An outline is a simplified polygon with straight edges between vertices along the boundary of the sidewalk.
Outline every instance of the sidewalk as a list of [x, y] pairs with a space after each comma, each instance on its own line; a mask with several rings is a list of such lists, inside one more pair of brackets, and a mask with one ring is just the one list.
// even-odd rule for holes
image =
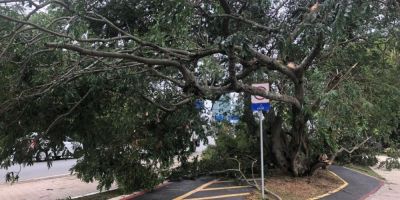
[[[400, 170], [398, 169], [393, 169], [389, 171], [384, 168], [378, 169], [376, 166], [371, 168], [380, 175], [385, 178], [385, 185], [380, 188], [382, 189], [379, 190], [374, 194], [369, 197], [368, 200], [399, 200], [400, 198]], [[384, 161], [388, 157], [384, 156], [379, 156], [377, 157], [379, 161]]]
[[[47, 200], [64, 199], [77, 196], [84, 195], [90, 193], [98, 192], [97, 188], [97, 182], [89, 183], [83, 182], [77, 178], [73, 175], [67, 175], [67, 176], [51, 178], [47, 179], [40, 180], [24, 181], [16, 183], [12, 185], [8, 184], [0, 184], [0, 200]], [[111, 189], [116, 188], [115, 184]]]

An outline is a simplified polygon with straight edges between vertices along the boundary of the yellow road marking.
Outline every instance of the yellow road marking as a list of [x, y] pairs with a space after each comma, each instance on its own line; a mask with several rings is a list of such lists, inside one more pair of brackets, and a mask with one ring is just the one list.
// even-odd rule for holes
[[247, 196], [251, 194], [249, 193], [240, 193], [236, 194], [222, 195], [216, 196], [204, 197], [196, 198], [184, 199], [187, 200], [202, 200], [217, 199], [232, 197], [243, 196]]
[[213, 180], [213, 181], [208, 182], [191, 191], [190, 191], [183, 195], [175, 198], [172, 200], [182, 200], [187, 197], [199, 191], [200, 191], [205, 188], [212, 184], [217, 183], [215, 182], [219, 182], [217, 180]]
[[203, 189], [200, 191], [209, 191], [220, 190], [235, 189], [244, 188], [248, 188], [252, 186], [232, 186], [230, 187], [224, 187], [208, 188]]
[[320, 199], [326, 196], [330, 195], [339, 191], [346, 187], [348, 184], [348, 182], [347, 182], [339, 176], [333, 172], [329, 170], [327, 171], [329, 172], [333, 175], [340, 179], [343, 183], [342, 185], [337, 188], [319, 196], [307, 199], [308, 200], [315, 200]]

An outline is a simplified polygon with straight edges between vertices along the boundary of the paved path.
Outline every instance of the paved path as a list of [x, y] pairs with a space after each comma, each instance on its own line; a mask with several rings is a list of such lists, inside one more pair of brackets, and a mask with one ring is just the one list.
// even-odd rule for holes
[[[371, 168], [377, 173], [383, 177], [385, 178], [385, 184], [374, 194], [369, 197], [368, 200], [400, 200], [400, 170], [398, 169], [394, 169], [390, 171], [387, 170], [383, 168], [379, 169], [376, 167]], [[382, 156], [378, 156], [378, 160], [381, 161], [385, 160], [388, 157]]]
[[168, 200], [204, 200], [213, 199], [236, 200], [244, 200], [253, 190], [253, 188], [246, 186], [241, 186], [232, 181], [219, 181], [214, 179], [210, 177], [206, 177], [193, 180], [186, 180], [179, 182], [173, 182], [162, 187], [152, 192], [146, 193], [140, 196], [134, 196], [121, 198], [127, 200], [161, 200], [159, 199]]
[[[24, 181], [16, 183], [12, 185], [8, 184], [0, 184], [0, 200], [46, 200], [65, 199], [69, 197], [73, 197], [90, 193], [98, 192], [96, 188], [97, 186], [97, 182], [89, 183], [85, 183], [81, 181], [72, 175], [68, 175], [68, 176], [46, 179], [30, 181]], [[117, 188], [114, 185], [113, 188]]]
[[[201, 178], [203, 179], [192, 180], [187, 180], [179, 182], [173, 182], [152, 192], [143, 194], [144, 195], [127, 198], [124, 200], [156, 200], [160, 199], [171, 200], [202, 200], [213, 199], [236, 200], [244, 200], [254, 189], [249, 187], [237, 185], [235, 182], [225, 181], [218, 181], [211, 178]], [[383, 182], [377, 179], [340, 166], [331, 166], [329, 169], [338, 175], [348, 183], [346, 187], [338, 192], [322, 198], [324, 200], [360, 200], [365, 199], [371, 194], [375, 192], [382, 186]], [[377, 198], [377, 200], [387, 200], [383, 198]], [[400, 198], [396, 198], [396, 200], [400, 199]]]
[[375, 192], [382, 186], [383, 182], [375, 178], [370, 177], [352, 170], [343, 167], [337, 166], [330, 166], [329, 169], [338, 175], [347, 182], [348, 182], [348, 186], [338, 192], [323, 198], [323, 200], [358, 200], [365, 199], [371, 194]]

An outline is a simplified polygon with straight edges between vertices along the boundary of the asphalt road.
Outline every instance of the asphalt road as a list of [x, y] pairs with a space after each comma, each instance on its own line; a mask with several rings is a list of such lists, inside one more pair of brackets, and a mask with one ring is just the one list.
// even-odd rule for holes
[[[66, 160], [61, 160], [53, 161], [52, 163], [52, 167], [48, 168], [46, 162], [35, 162], [33, 166], [21, 166], [21, 171], [19, 174], [20, 177], [19, 180], [20, 181], [32, 179], [49, 177], [51, 176], [66, 175], [70, 173], [69, 170], [72, 167], [76, 164], [76, 159], [70, 159]], [[5, 183], [5, 177], [6, 173], [12, 171], [16, 172], [20, 170], [20, 165], [14, 165], [6, 170], [4, 169], [0, 169], [0, 184]]]
[[371, 194], [375, 192], [379, 189], [383, 182], [375, 178], [370, 177], [349, 169], [342, 167], [333, 165], [328, 168], [338, 175], [347, 182], [348, 182], [348, 186], [338, 192], [326, 197], [322, 198], [324, 200], [362, 200], [366, 198]]

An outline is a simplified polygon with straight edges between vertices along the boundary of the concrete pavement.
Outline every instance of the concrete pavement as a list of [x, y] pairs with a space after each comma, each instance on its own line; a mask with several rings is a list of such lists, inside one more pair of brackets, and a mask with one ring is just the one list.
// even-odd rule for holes
[[[48, 200], [63, 199], [76, 196], [85, 195], [89, 193], [98, 192], [97, 188], [97, 182], [89, 183], [85, 183], [81, 181], [73, 175], [69, 175], [65, 176], [31, 181], [26, 181], [18, 182], [12, 185], [8, 184], [0, 184], [0, 200]], [[111, 188], [115, 190], [116, 185]]]
[[[371, 168], [380, 175], [385, 178], [385, 185], [384, 185], [374, 194], [369, 197], [368, 200], [399, 200], [400, 198], [400, 170], [398, 169], [393, 169], [389, 171], [383, 168], [379, 169], [376, 166]], [[384, 161], [388, 157], [384, 156], [379, 156], [377, 157], [379, 161]]]

